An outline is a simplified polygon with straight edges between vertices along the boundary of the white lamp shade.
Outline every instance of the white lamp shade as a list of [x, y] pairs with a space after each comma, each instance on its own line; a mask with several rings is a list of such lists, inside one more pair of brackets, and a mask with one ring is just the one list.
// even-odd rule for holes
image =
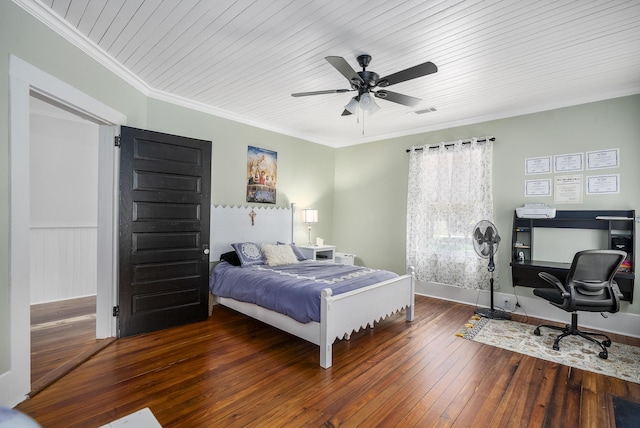
[[303, 218], [304, 223], [317, 223], [318, 221], [318, 210], [314, 209], [304, 209], [303, 212]]
[[356, 97], [353, 97], [345, 107], [345, 111], [346, 110], [351, 113], [354, 114], [356, 113], [358, 106], [358, 102], [356, 99]]
[[360, 96], [360, 106], [364, 111], [368, 111], [370, 115], [371, 114], [372, 114], [379, 110], [380, 108], [375, 101], [373, 97], [370, 93], [365, 93]]
[[377, 104], [373, 98], [370, 100], [372, 101], [371, 106], [369, 110], [369, 115], [371, 115], [375, 113], [381, 109], [379, 105]]

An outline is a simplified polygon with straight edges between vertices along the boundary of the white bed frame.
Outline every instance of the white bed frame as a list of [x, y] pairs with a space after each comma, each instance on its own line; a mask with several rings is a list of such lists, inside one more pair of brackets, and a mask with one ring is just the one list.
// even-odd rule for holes
[[[320, 367], [329, 368], [332, 364], [332, 346], [336, 339], [348, 338], [352, 333], [368, 326], [373, 327], [374, 323], [405, 309], [407, 321], [414, 321], [414, 303], [415, 281], [413, 268], [409, 268], [407, 274], [362, 288], [334, 296], [329, 288], [322, 290], [320, 322], [301, 323], [287, 316], [256, 305], [218, 296], [213, 297], [216, 302], [315, 344], [320, 347]], [[220, 254], [232, 250], [230, 243], [250, 241], [260, 243], [281, 241], [282, 242], [293, 242], [296, 215], [295, 204], [289, 208], [237, 207], [212, 207], [211, 236], [212, 260], [217, 260]], [[250, 214], [252, 210], [255, 214], [253, 227]]]

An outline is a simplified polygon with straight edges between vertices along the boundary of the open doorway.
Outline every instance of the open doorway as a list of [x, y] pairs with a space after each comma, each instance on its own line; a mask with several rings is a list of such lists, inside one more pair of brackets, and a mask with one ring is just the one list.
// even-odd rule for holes
[[126, 116], [11, 54], [9, 61], [9, 107], [10, 223], [9, 231], [10, 241], [10, 285], [8, 336], [10, 345], [0, 352], [2, 367], [5, 371], [0, 376], [0, 402], [12, 406], [27, 398], [31, 389], [30, 338], [30, 247], [29, 243], [30, 221], [30, 196], [29, 111], [30, 97], [36, 94], [65, 110], [74, 112], [98, 125], [99, 132], [98, 151], [98, 220], [97, 243], [98, 251], [96, 310], [96, 338], [111, 338], [116, 336], [116, 324], [112, 312], [117, 300], [116, 264], [117, 256], [117, 174], [119, 162], [114, 141], [120, 125], [126, 123]]
[[54, 105], [36, 94], [30, 97], [30, 220], [29, 240], [30, 245], [31, 378], [32, 396], [91, 356], [106, 344], [96, 338], [97, 251], [98, 159], [99, 128], [97, 124]]

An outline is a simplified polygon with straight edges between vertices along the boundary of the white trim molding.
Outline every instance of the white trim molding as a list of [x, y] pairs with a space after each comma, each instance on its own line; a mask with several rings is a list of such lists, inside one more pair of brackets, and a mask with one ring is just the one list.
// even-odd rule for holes
[[118, 154], [113, 142], [113, 137], [120, 125], [126, 124], [126, 116], [11, 54], [9, 61], [9, 141], [10, 199], [9, 252], [10, 256], [9, 273], [9, 359], [8, 370], [0, 375], [0, 405], [12, 407], [26, 398], [30, 390], [30, 271], [30, 246], [29, 242], [30, 214], [30, 132], [29, 127], [30, 97], [36, 93], [53, 103], [58, 104], [99, 124], [99, 180], [98, 252], [101, 262], [98, 268], [98, 297], [96, 327], [96, 337], [114, 337], [115, 322], [110, 315], [110, 310], [116, 297], [117, 239], [117, 172]]

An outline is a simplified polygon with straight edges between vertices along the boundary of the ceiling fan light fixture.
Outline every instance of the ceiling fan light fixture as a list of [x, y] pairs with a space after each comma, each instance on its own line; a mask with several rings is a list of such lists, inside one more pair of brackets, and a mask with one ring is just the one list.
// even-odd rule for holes
[[375, 113], [381, 109], [379, 105], [375, 102], [373, 98], [371, 98], [371, 106], [369, 110], [369, 115], [371, 115]]
[[360, 96], [360, 107], [365, 111], [376, 111], [380, 109], [380, 108], [375, 102], [373, 98], [370, 93], [366, 92]]
[[358, 97], [353, 97], [345, 107], [345, 110], [351, 113], [351, 114], [355, 114], [357, 110], [358, 106], [358, 101], [356, 98]]
[[[357, 57], [358, 64], [362, 67], [362, 71], [355, 71], [344, 58], [337, 56], [328, 56], [324, 59], [348, 80], [351, 89], [337, 89], [295, 93], [291, 95], [297, 97], [357, 91], [358, 95], [351, 99], [345, 107], [341, 116], [356, 114], [360, 108], [363, 112], [367, 111], [370, 115], [381, 109], [375, 101], [373, 97], [383, 99], [398, 104], [410, 107], [417, 107], [422, 100], [417, 98], [382, 89], [376, 91], [376, 88], [383, 88], [431, 74], [438, 71], [437, 66], [429, 61], [391, 74], [381, 78], [376, 72], [365, 70], [371, 60], [371, 55], [363, 54]], [[419, 114], [423, 112], [415, 112]]]

